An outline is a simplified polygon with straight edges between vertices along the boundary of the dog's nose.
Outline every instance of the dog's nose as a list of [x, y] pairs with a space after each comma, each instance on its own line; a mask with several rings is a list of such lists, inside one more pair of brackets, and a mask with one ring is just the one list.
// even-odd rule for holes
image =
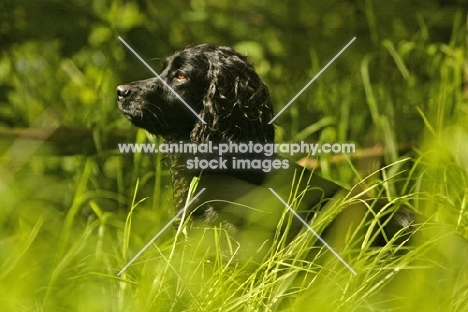
[[129, 95], [130, 95], [131, 91], [128, 85], [119, 85], [117, 88], [117, 93], [118, 97], [125, 97]]

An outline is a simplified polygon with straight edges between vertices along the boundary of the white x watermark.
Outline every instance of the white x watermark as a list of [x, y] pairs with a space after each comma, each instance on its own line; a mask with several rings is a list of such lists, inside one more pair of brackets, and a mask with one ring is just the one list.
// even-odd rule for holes
[[[279, 112], [271, 120], [269, 124], [273, 123], [305, 90], [341, 55], [354, 41], [357, 37], [354, 37], [319, 71]], [[168, 227], [181, 215], [185, 212], [187, 207], [206, 189], [204, 188], [194, 196], [186, 206], [177, 213], [153, 238], [118, 272], [117, 276], [119, 276], [144, 252]], [[348, 263], [347, 264], [341, 256], [321, 238], [319, 234], [312, 229], [309, 224], [298, 215], [272, 188], [269, 188], [272, 193], [281, 201], [294, 216], [328, 248], [355, 276], [357, 274]], [[162, 79], [158, 73], [157, 73], [119, 36], [118, 38], [142, 63], [177, 97], [193, 114], [205, 124], [206, 123], [186, 102], [179, 94]]]

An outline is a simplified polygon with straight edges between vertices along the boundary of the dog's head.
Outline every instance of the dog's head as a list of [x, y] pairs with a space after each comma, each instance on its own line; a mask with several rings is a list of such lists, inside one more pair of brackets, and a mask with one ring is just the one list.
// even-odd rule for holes
[[[145, 129], [152, 133], [170, 138], [190, 140], [194, 142], [205, 142], [209, 140], [216, 142], [235, 141], [274, 142], [274, 126], [268, 123], [273, 117], [273, 109], [268, 89], [246, 58], [229, 48], [205, 44], [184, 49], [167, 58], [160, 76], [164, 83], [157, 77], [118, 86], [117, 91], [119, 108], [134, 125]], [[206, 123], [205, 125], [179, 98], [180, 96]]]

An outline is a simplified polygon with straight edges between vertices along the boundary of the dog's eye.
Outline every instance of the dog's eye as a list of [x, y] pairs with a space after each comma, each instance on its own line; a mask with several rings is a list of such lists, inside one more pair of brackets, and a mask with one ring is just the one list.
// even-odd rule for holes
[[186, 75], [185, 74], [181, 72], [177, 72], [175, 76], [176, 79], [180, 80], [184, 80], [186, 79]]

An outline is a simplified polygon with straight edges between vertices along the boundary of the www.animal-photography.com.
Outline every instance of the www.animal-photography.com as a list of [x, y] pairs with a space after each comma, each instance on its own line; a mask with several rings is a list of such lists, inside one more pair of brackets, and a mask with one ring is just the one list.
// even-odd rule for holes
[[468, 13], [464, 1], [384, 2], [379, 0], [333, 1], [214, 1], [78, 0], [69, 2], [10, 0], [2, 2], [0, 80], [0, 306], [7, 311], [468, 311]]

